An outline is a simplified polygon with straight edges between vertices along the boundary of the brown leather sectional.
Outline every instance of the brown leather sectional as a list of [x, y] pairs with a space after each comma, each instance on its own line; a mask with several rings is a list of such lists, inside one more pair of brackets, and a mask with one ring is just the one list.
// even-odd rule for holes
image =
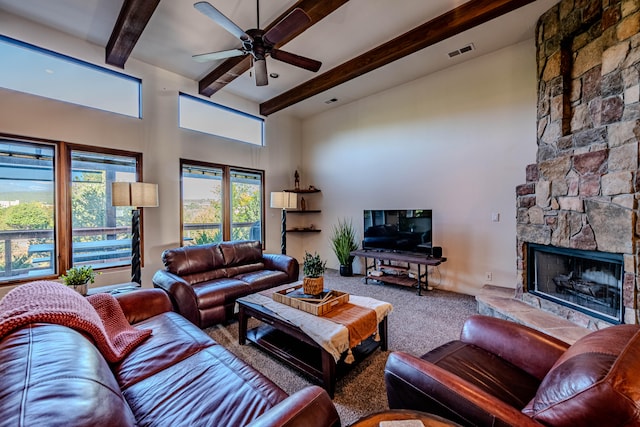
[[129, 322], [139, 328], [153, 330], [152, 335], [135, 348], [120, 362], [110, 366], [88, 338], [75, 330], [60, 325], [37, 323], [19, 328], [0, 341], [0, 375], [2, 382], [0, 389], [0, 426], [111, 426], [299, 426], [340, 426], [339, 417], [327, 393], [321, 387], [311, 386], [289, 396], [275, 384], [214, 341], [197, 327], [175, 312], [166, 293], [157, 289], [146, 289], [117, 296]]
[[640, 325], [616, 325], [589, 334], [570, 346], [546, 334], [510, 321], [477, 315], [466, 320], [459, 340], [450, 342], [427, 353], [420, 358], [401, 352], [391, 353], [386, 363], [385, 376], [389, 406], [395, 409], [411, 409], [434, 413], [464, 425], [491, 426], [544, 426], [563, 427], [640, 426]]
[[263, 253], [260, 241], [229, 241], [220, 243], [181, 247], [164, 251], [161, 257], [166, 268], [155, 273], [153, 283], [155, 287], [164, 289], [170, 296], [176, 311], [201, 328], [204, 328], [233, 319], [235, 302], [237, 298], [266, 289], [298, 280], [299, 266], [296, 259], [286, 255]]

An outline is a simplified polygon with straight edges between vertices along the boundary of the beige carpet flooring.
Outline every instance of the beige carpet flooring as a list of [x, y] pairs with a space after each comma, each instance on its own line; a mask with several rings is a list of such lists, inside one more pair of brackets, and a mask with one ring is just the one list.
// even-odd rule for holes
[[[367, 296], [391, 303], [394, 308], [388, 319], [388, 341], [389, 351], [383, 352], [378, 349], [337, 381], [334, 402], [340, 415], [343, 426], [347, 426], [366, 414], [388, 409], [383, 374], [385, 363], [390, 351], [403, 351], [419, 356], [434, 348], [451, 340], [457, 339], [464, 321], [471, 315], [477, 313], [475, 297], [438, 290], [424, 291], [422, 296], [418, 296], [415, 289], [371, 282], [365, 286], [362, 276], [342, 277], [334, 270], [328, 270], [325, 276], [325, 287], [347, 292], [351, 294]], [[264, 374], [290, 394], [314, 382], [308, 377], [274, 359], [252, 345], [239, 346], [238, 341], [238, 325], [236, 321], [226, 325], [218, 325], [205, 330], [211, 337], [248, 363]], [[254, 319], [250, 319], [249, 328], [257, 324]]]

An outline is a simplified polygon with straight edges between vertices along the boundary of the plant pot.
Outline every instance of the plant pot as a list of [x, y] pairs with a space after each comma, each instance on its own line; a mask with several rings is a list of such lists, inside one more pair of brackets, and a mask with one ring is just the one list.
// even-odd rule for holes
[[342, 276], [349, 277], [353, 276], [353, 269], [352, 264], [347, 264], [349, 265], [340, 265], [340, 275]]
[[84, 296], [87, 295], [88, 288], [88, 284], [84, 283], [86, 284], [78, 285], [71, 285], [72, 288], [77, 292]]
[[324, 284], [323, 277], [314, 278], [308, 277], [303, 277], [303, 290], [305, 294], [309, 294], [314, 295], [320, 294], [324, 288]]

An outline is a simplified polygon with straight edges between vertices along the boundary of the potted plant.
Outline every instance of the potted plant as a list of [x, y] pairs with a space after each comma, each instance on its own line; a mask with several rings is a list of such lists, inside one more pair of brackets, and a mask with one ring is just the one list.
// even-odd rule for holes
[[303, 273], [305, 277], [303, 279], [303, 293], [315, 295], [320, 294], [324, 288], [323, 275], [326, 268], [326, 261], [322, 261], [319, 254], [315, 251], [313, 255], [305, 251], [305, 254], [303, 262]]
[[83, 295], [87, 294], [88, 283], [94, 283], [96, 274], [91, 266], [73, 267], [67, 271], [65, 275], [61, 275], [60, 277], [64, 284], [71, 287], [78, 292]]
[[353, 272], [352, 263], [354, 258], [350, 253], [358, 248], [356, 233], [353, 227], [351, 220], [347, 221], [346, 219], [341, 220], [339, 219], [337, 224], [333, 228], [332, 235], [329, 237], [332, 244], [332, 248], [340, 264], [340, 276], [352, 276]]

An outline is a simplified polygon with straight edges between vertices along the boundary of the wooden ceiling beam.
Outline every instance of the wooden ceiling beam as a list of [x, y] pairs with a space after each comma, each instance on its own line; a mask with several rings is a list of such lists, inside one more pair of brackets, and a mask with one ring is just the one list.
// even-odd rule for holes
[[383, 66], [479, 25], [531, 3], [536, 0], [471, 0], [466, 3], [427, 22], [375, 48], [301, 84], [294, 88], [260, 104], [260, 114], [267, 116]]
[[[251, 65], [251, 60], [248, 54], [244, 56], [236, 57], [227, 59], [203, 78], [199, 82], [199, 94], [206, 96], [211, 96], [242, 74], [250, 69]], [[311, 19], [311, 23], [306, 27], [299, 31], [290, 35], [278, 44], [276, 47], [280, 47], [293, 39], [347, 2], [349, 0], [299, 0], [297, 2], [265, 28], [265, 32], [267, 31], [291, 12], [294, 8], [300, 8], [306, 12]]]
[[105, 60], [107, 64], [123, 68], [140, 36], [150, 19], [160, 1], [161, 0], [125, 0], [122, 6], [121, 10], [106, 47]]

